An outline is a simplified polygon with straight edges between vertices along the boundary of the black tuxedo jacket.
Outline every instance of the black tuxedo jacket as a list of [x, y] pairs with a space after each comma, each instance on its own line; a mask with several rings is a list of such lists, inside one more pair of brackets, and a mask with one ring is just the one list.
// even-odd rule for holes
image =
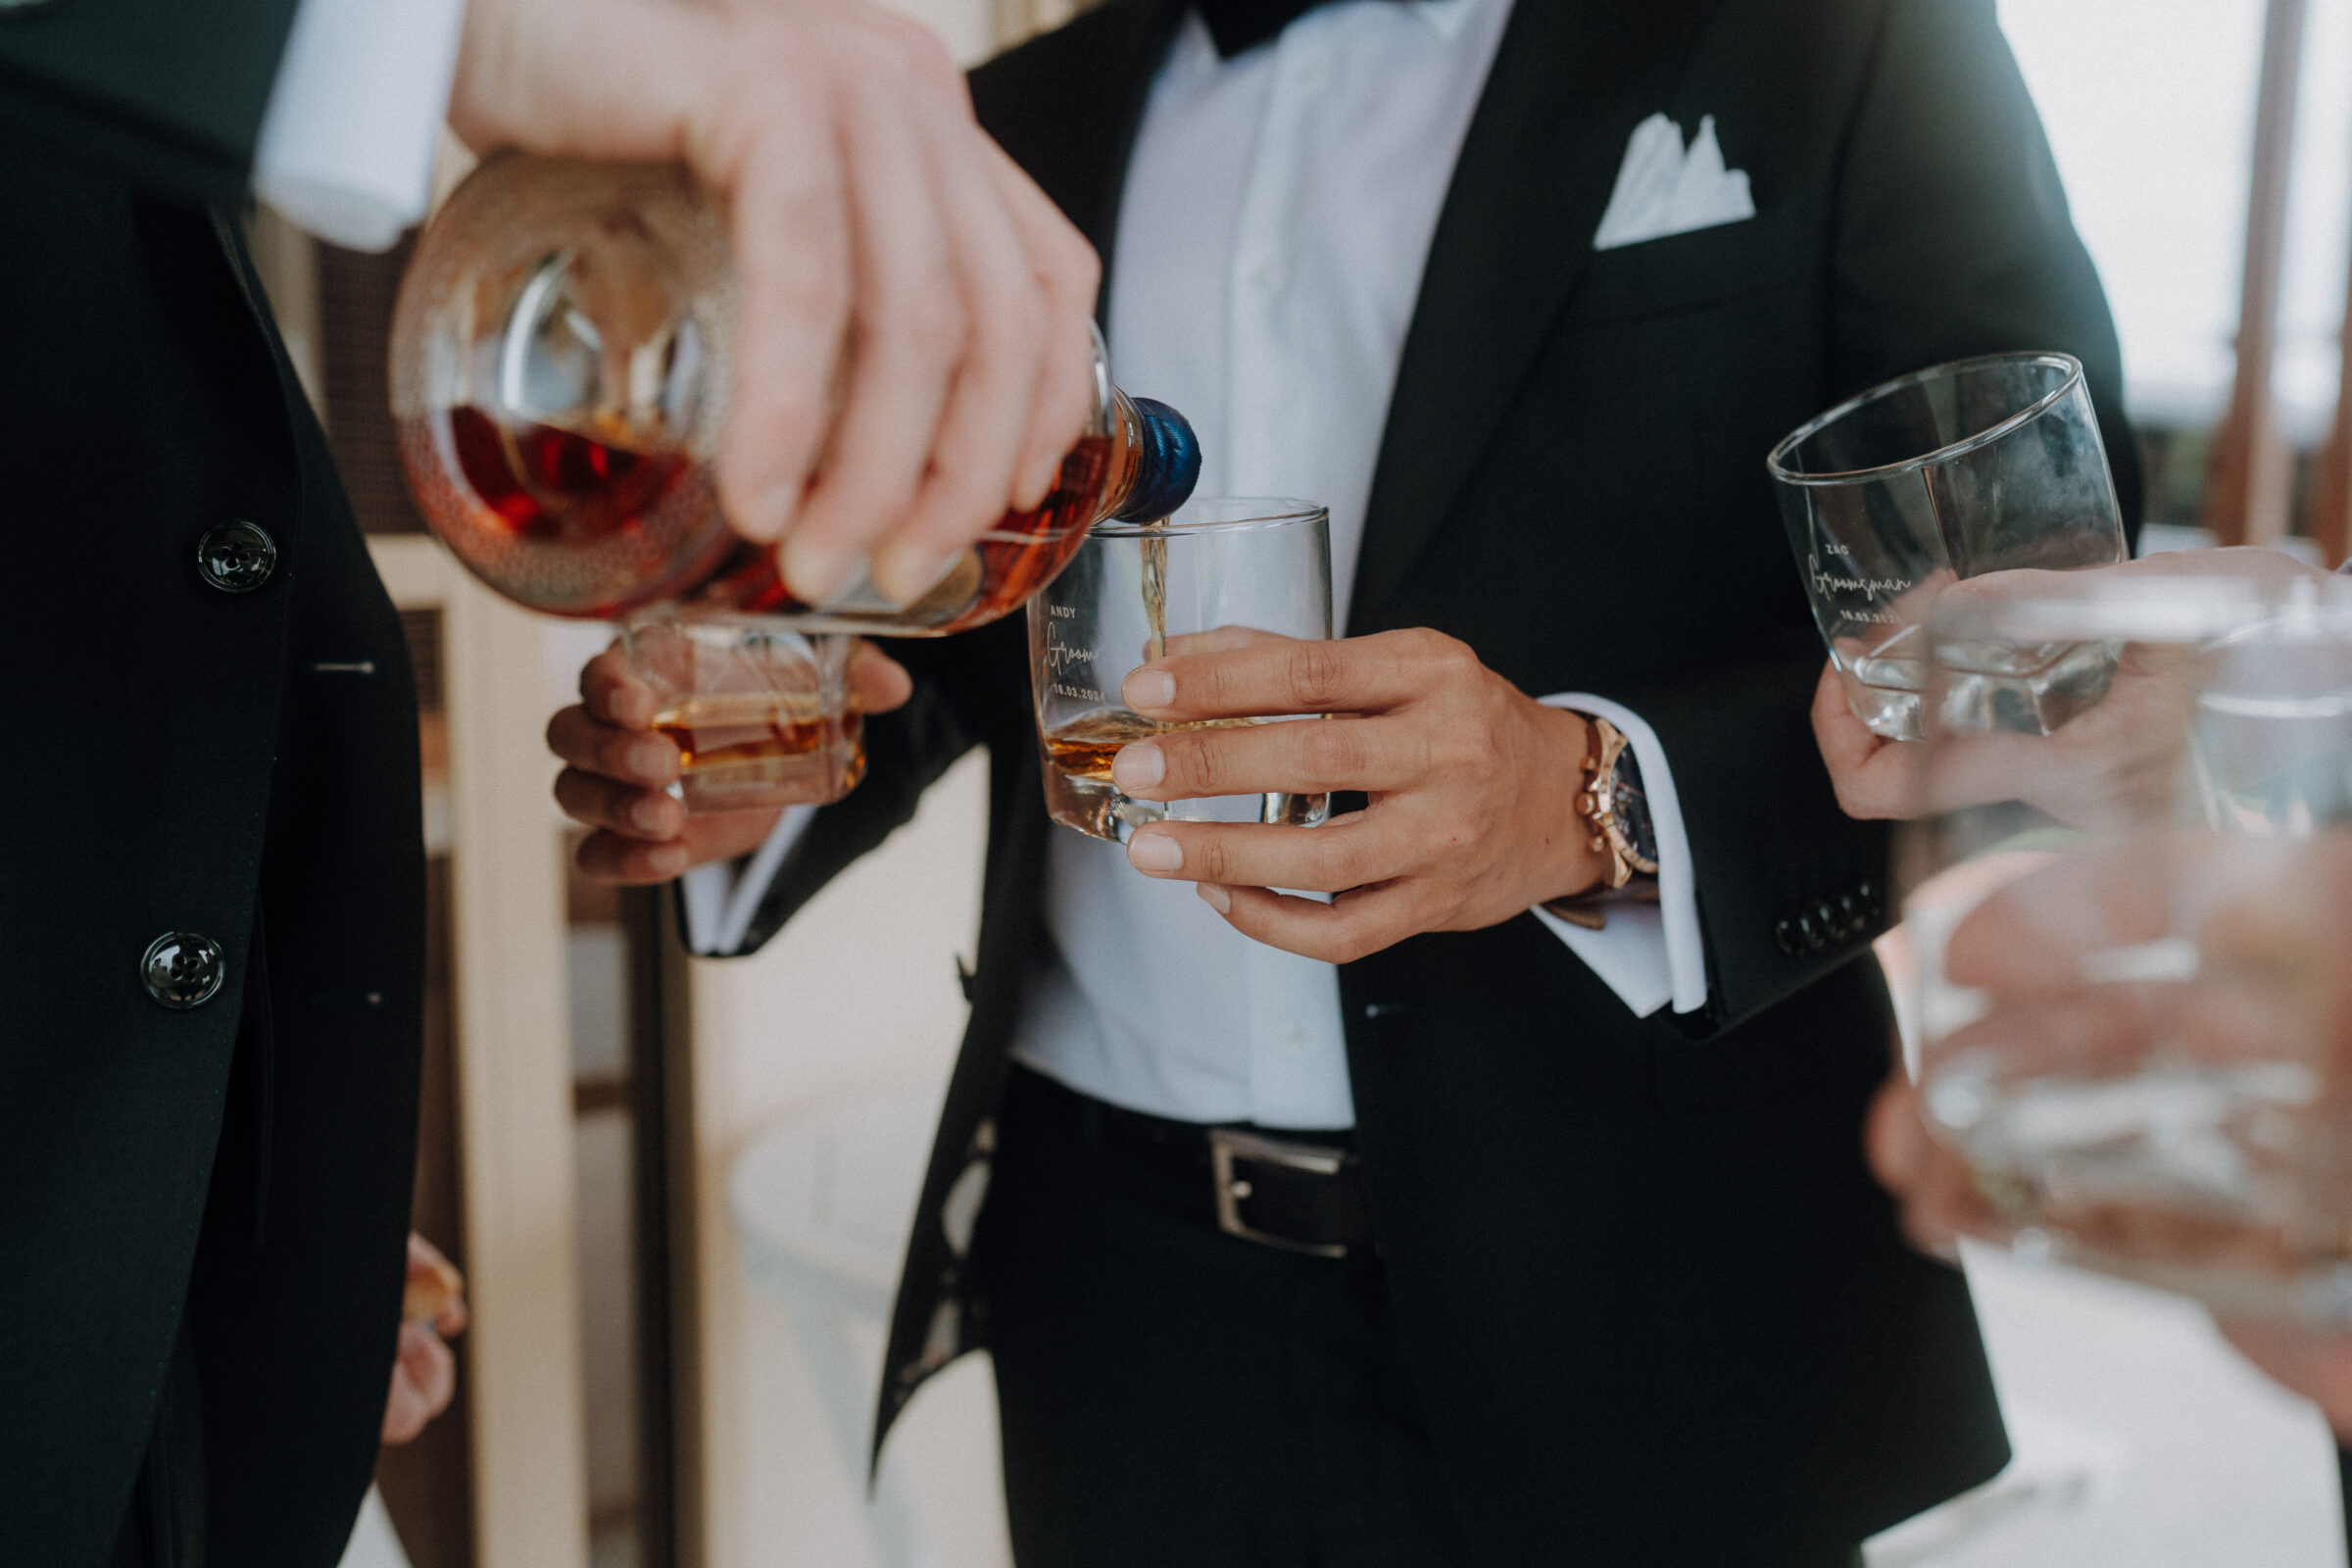
[[299, 0], [21, 0], [0, 21], [0, 146], [101, 165], [148, 189], [229, 205], [243, 199], [252, 153]]
[[[71, 1568], [104, 1563], [145, 1449], [168, 1355], [185, 1315], [204, 1386], [211, 1561], [226, 1568], [329, 1568], [339, 1557], [373, 1465], [397, 1330], [411, 1184], [421, 1005], [423, 892], [414, 689], [401, 625], [372, 569], [316, 423], [270, 328], [230, 214], [206, 201], [238, 188], [292, 0], [191, 6], [159, 0], [64, 0], [54, 12], [0, 20], [0, 532], [15, 567], [0, 649], [0, 725], [13, 739], [0, 798], [10, 827], [0, 885], [0, 1561]], [[227, 983], [206, 1006], [169, 1012], [144, 991], [139, 960], [155, 937], [201, 932], [226, 950]], [[259, 523], [276, 542], [277, 565], [257, 590], [224, 594], [198, 573], [198, 539], [229, 518]]]
[[[1349, 1062], [1377, 1225], [1448, 1484], [1486, 1562], [1757, 1564], [1853, 1543], [1995, 1472], [2007, 1450], [1964, 1282], [1905, 1250], [1858, 1149], [1865, 1102], [1887, 1069], [1891, 1020], [1868, 941], [1882, 926], [1885, 834], [1838, 814], [1805, 717], [1822, 658], [1763, 466], [1769, 445], [1818, 410], [1886, 376], [1968, 354], [2062, 348], [2088, 364], [2128, 510], [2137, 514], [2137, 470], [2118, 414], [2118, 347], [2035, 117], [1986, 0], [1518, 0], [1443, 208], [1388, 420], [1355, 584], [1350, 633], [1430, 624], [1462, 638], [1523, 690], [1602, 692], [1648, 718], [1670, 757], [1695, 860], [1711, 995], [1701, 1017], [1639, 1019], [1531, 916], [1470, 934], [1421, 936], [1341, 969]], [[1020, 626], [1005, 622], [942, 645], [901, 645], [919, 687], [907, 709], [869, 724], [870, 777], [803, 839], [753, 931], [754, 947], [823, 881], [908, 817], [922, 789], [971, 745], [990, 749], [993, 812], [973, 1005], [907, 1255], [881, 1403], [885, 1426], [925, 1373], [985, 1337], [985, 1300], [967, 1300], [940, 1207], [965, 1165], [984, 1157], [1021, 985], [1042, 946], [1043, 809]], [[1119, 0], [974, 74], [980, 118], [1109, 257], [1127, 154], [1149, 86], [1181, 14], [1176, 0]], [[1751, 175], [1754, 220], [1597, 254], [1590, 246], [1635, 125], [1663, 110], [1689, 130], [1712, 114], [1728, 163]]]

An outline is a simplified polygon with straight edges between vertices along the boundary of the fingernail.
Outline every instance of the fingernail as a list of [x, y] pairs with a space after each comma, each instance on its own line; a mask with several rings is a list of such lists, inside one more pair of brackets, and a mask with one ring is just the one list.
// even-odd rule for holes
[[1141, 871], [1155, 873], [1173, 872], [1181, 869], [1184, 860], [1181, 847], [1171, 834], [1147, 832], [1136, 835], [1128, 845], [1128, 856], [1132, 866]]
[[1163, 750], [1153, 740], [1133, 743], [1121, 750], [1112, 761], [1113, 782], [1125, 790], [1147, 789], [1157, 785], [1165, 778], [1166, 767]]
[[631, 808], [631, 823], [641, 830], [649, 832], [660, 832], [666, 824], [666, 796], [658, 796], [639, 800]]
[[854, 564], [853, 559], [829, 547], [812, 543], [803, 536], [796, 535], [786, 539], [779, 548], [779, 565], [787, 584], [795, 595], [809, 604], [821, 604], [842, 585]]
[[920, 546], [901, 545], [892, 547], [876, 557], [873, 566], [874, 585], [888, 598], [900, 605], [911, 604], [938, 584], [961, 558], [961, 550], [937, 555]]
[[1221, 915], [1229, 913], [1231, 905], [1230, 895], [1223, 886], [1210, 883], [1197, 884], [1198, 895]]
[[658, 875], [674, 876], [686, 868], [687, 853], [683, 846], [663, 846], [654, 850], [649, 858], [650, 866]]
[[675, 747], [665, 740], [649, 739], [633, 744], [628, 755], [628, 766], [634, 775], [651, 780], [664, 779], [670, 771], [676, 756]]
[[1167, 708], [1175, 701], [1175, 685], [1172, 675], [1165, 670], [1146, 667], [1128, 674], [1122, 686], [1122, 695], [1131, 708], [1140, 710]]

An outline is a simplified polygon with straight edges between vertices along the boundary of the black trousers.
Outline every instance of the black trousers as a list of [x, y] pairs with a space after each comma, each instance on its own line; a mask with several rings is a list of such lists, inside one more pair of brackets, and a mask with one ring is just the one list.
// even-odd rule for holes
[[1020, 1568], [1410, 1568], [1472, 1563], [1431, 1450], [1376, 1257], [1320, 1260], [1229, 1237], [1174, 1211], [1123, 1163], [1038, 1126], [1031, 1076], [1017, 1068], [1000, 1121], [995, 1171], [972, 1250], [1000, 1394], [1007, 1504], [1015, 1558]]
[[[1480, 1562], [1465, 1537], [1432, 1445], [1378, 1256], [1312, 1258], [1226, 1236], [1192, 1215], [1164, 1179], [1075, 1137], [1034, 1075], [1015, 1067], [999, 1119], [994, 1174], [970, 1257], [998, 1380], [1007, 1510], [1017, 1568], [1524, 1568]], [[1565, 1540], [1550, 1564], [1600, 1568]], [[1821, 1568], [1860, 1568], [1858, 1547], [1829, 1555]]]
[[205, 1467], [201, 1397], [191, 1334], [183, 1321], [174, 1345], [148, 1447], [107, 1568], [205, 1568]]
[[2352, 1545], [2352, 1447], [2348, 1447], [2339, 1443], [2337, 1450], [2339, 1470], [2339, 1494], [2345, 1518], [2348, 1545]]

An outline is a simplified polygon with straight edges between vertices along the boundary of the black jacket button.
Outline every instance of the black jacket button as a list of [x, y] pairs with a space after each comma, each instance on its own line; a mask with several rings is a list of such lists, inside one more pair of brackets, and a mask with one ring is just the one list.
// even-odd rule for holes
[[240, 519], [221, 523], [208, 530], [199, 541], [197, 555], [199, 572], [208, 584], [225, 593], [244, 594], [262, 587], [272, 574], [278, 552], [270, 534], [255, 523]]
[[1774, 932], [1776, 944], [1785, 956], [1795, 956], [1804, 950], [1804, 945], [1793, 921], [1784, 917], [1775, 923]]
[[190, 1010], [211, 1001], [221, 990], [227, 968], [222, 949], [211, 938], [193, 932], [171, 932], [157, 938], [147, 949], [140, 965], [141, 978], [147, 992], [156, 1003], [173, 1010]]

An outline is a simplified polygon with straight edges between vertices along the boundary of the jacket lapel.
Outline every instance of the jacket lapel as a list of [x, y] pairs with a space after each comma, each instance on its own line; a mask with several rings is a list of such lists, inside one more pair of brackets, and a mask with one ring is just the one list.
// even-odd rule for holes
[[1383, 610], [1435, 533], [1516, 394], [1585, 262], [1636, 125], [1669, 106], [1715, 0], [1518, 0], [1465, 140], [1431, 246], [1385, 429], [1354, 584], [1349, 630], [1379, 627]]

